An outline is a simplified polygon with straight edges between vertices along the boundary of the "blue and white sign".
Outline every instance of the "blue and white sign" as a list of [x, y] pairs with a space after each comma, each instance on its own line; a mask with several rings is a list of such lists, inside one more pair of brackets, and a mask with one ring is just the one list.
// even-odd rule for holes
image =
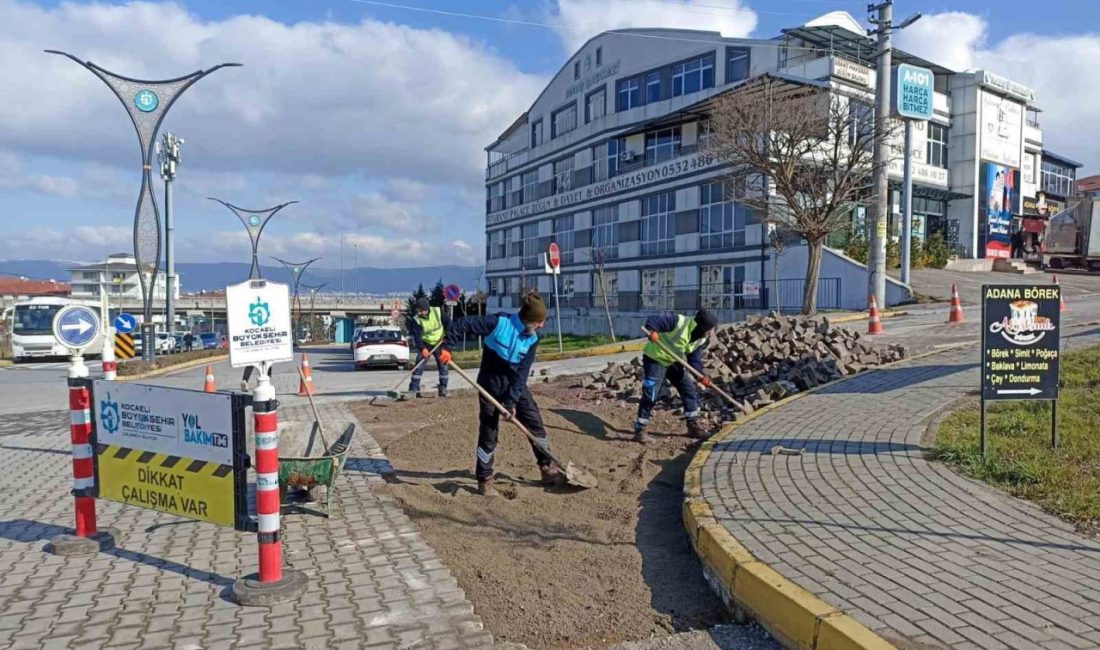
[[293, 347], [291, 323], [289, 289], [287, 285], [261, 280], [252, 280], [227, 287], [226, 294], [230, 362], [233, 367], [240, 367], [268, 362], [273, 363], [293, 360]]
[[450, 284], [444, 287], [444, 296], [446, 301], [451, 302], [457, 302], [461, 296], [461, 289], [458, 285]]
[[929, 120], [933, 117], [934, 107], [934, 75], [931, 70], [906, 64], [901, 64], [894, 69], [894, 111], [897, 116], [904, 118], [918, 120]]
[[136, 317], [131, 314], [123, 312], [117, 315], [114, 320], [114, 327], [117, 332], [123, 334], [127, 334], [133, 332], [136, 328], [137, 324]]
[[135, 94], [134, 103], [135, 107], [142, 111], [147, 113], [156, 110], [159, 105], [159, 99], [156, 93], [148, 89], [144, 89]]
[[81, 305], [68, 305], [59, 310], [53, 321], [53, 333], [56, 340], [63, 345], [79, 353], [99, 337], [101, 330], [101, 323], [98, 314], [91, 308]]

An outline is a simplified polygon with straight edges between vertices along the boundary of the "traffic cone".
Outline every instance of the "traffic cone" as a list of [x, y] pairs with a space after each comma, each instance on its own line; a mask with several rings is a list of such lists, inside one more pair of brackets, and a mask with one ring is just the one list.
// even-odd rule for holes
[[[1061, 292], [1059, 292], [1060, 298], [1060, 311], [1064, 312], [1068, 311], [1064, 297]], [[1056, 274], [1052, 274], [1053, 279], [1053, 283], [1057, 286], [1059, 285], [1058, 278]]]
[[213, 372], [212, 364], [208, 364], [206, 368], [205, 377], [205, 381], [203, 391], [207, 393], [213, 393], [217, 392], [215, 380]]
[[874, 294], [869, 296], [870, 307], [869, 308], [869, 315], [868, 334], [873, 335], [882, 334], [884, 331]]
[[955, 324], [964, 323], [965, 319], [961, 304], [961, 301], [957, 289], [957, 285], [952, 285], [952, 294], [950, 311], [948, 323]]
[[300, 383], [300, 387], [298, 392], [298, 396], [311, 396], [315, 394], [314, 390], [314, 386], [311, 369], [307, 354], [303, 352], [301, 364], [302, 376]]

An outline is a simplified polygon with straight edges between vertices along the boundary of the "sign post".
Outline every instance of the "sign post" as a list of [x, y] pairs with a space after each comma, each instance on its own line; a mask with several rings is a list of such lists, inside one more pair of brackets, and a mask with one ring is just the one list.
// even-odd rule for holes
[[290, 308], [290, 293], [287, 285], [256, 279], [227, 287], [226, 296], [230, 362], [232, 367], [253, 366], [258, 372], [258, 382], [253, 394], [253, 405], [255, 437], [255, 460], [259, 555], [259, 572], [238, 580], [233, 586], [233, 595], [240, 604], [248, 606], [266, 606], [295, 599], [304, 593], [308, 582], [305, 575], [295, 570], [284, 570], [281, 544], [277, 399], [269, 374], [274, 363], [293, 360], [293, 343], [295, 334], [292, 330]]
[[461, 288], [455, 284], [447, 284], [444, 288], [445, 305], [449, 307], [449, 315], [452, 322], [454, 318], [454, 308], [458, 303], [461, 296]]
[[986, 402], [1001, 400], [1046, 400], [1051, 402], [1051, 448], [1058, 448], [1057, 421], [1057, 406], [1060, 360], [1060, 288], [1056, 285], [982, 285], [982, 365], [980, 435], [981, 452], [984, 460], [987, 454]]
[[114, 534], [100, 532], [97, 527], [95, 502], [96, 488], [94, 469], [95, 463], [92, 442], [91, 405], [89, 372], [82, 355], [85, 348], [101, 336], [101, 323], [99, 315], [91, 308], [81, 305], [68, 305], [59, 310], [51, 324], [54, 338], [71, 352], [70, 363], [67, 375], [71, 421], [72, 467], [75, 523], [74, 534], [59, 534], [51, 540], [50, 551], [58, 555], [79, 555], [97, 553], [102, 545], [113, 540]]
[[901, 249], [901, 282], [908, 285], [910, 281], [912, 231], [912, 147], [914, 121], [928, 121], [933, 117], [934, 91], [934, 76], [931, 70], [902, 63], [894, 69], [894, 91], [892, 95], [894, 113], [904, 120], [903, 196], [903, 221]]
[[549, 246], [546, 269], [548, 274], [552, 274], [555, 309], [556, 326], [559, 345], [559, 353], [563, 352], [563, 345], [560, 316], [560, 305], [558, 295], [558, 278], [560, 274], [560, 268], [561, 260], [560, 249], [556, 242], [552, 242]]

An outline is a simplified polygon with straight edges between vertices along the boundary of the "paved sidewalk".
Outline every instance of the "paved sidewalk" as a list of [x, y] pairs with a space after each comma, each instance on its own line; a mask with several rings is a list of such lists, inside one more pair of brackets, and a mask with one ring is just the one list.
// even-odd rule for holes
[[[717, 444], [702, 469], [702, 492], [718, 521], [761, 561], [888, 639], [914, 648], [1100, 648], [1100, 543], [1076, 534], [1071, 526], [1026, 503], [925, 460], [921, 439], [934, 417], [956, 399], [978, 387], [979, 350], [974, 346], [947, 352], [855, 378], [795, 400], [737, 428], [731, 440]], [[1100, 333], [1093, 327], [1087, 336], [1066, 338], [1066, 347], [1100, 343]], [[805, 450], [802, 456], [770, 455], [775, 445]]]
[[[0, 648], [225, 648], [317, 648], [484, 648], [493, 643], [459, 585], [393, 498], [371, 491], [388, 464], [366, 430], [360, 428], [338, 490], [332, 519], [283, 512], [285, 563], [309, 576], [309, 589], [299, 601], [266, 609], [241, 607], [228, 600], [230, 586], [238, 577], [257, 571], [256, 535], [105, 501], [97, 502], [99, 523], [122, 531], [117, 549], [88, 557], [62, 558], [43, 552], [44, 543], [73, 522], [67, 411], [0, 417], [0, 472], [6, 478], [0, 502]], [[340, 405], [322, 406], [322, 416], [333, 429], [352, 418]], [[305, 420], [309, 416], [299, 408], [280, 410], [280, 418]]]

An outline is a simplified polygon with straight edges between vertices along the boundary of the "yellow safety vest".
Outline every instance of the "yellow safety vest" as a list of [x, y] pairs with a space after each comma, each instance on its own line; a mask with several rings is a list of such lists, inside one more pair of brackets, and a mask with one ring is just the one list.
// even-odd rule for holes
[[[705, 343], [705, 338], [695, 341], [691, 341], [691, 334], [695, 324], [694, 319], [679, 314], [676, 328], [672, 332], [660, 333], [660, 339], [672, 350], [682, 357], [686, 357]], [[648, 341], [643, 350], [644, 355], [666, 367], [676, 363], [675, 359], [656, 343]]]
[[415, 317], [422, 330], [421, 339], [428, 347], [433, 347], [442, 340], [445, 334], [442, 319], [441, 307], [430, 307], [427, 318], [422, 318], [418, 315]]

